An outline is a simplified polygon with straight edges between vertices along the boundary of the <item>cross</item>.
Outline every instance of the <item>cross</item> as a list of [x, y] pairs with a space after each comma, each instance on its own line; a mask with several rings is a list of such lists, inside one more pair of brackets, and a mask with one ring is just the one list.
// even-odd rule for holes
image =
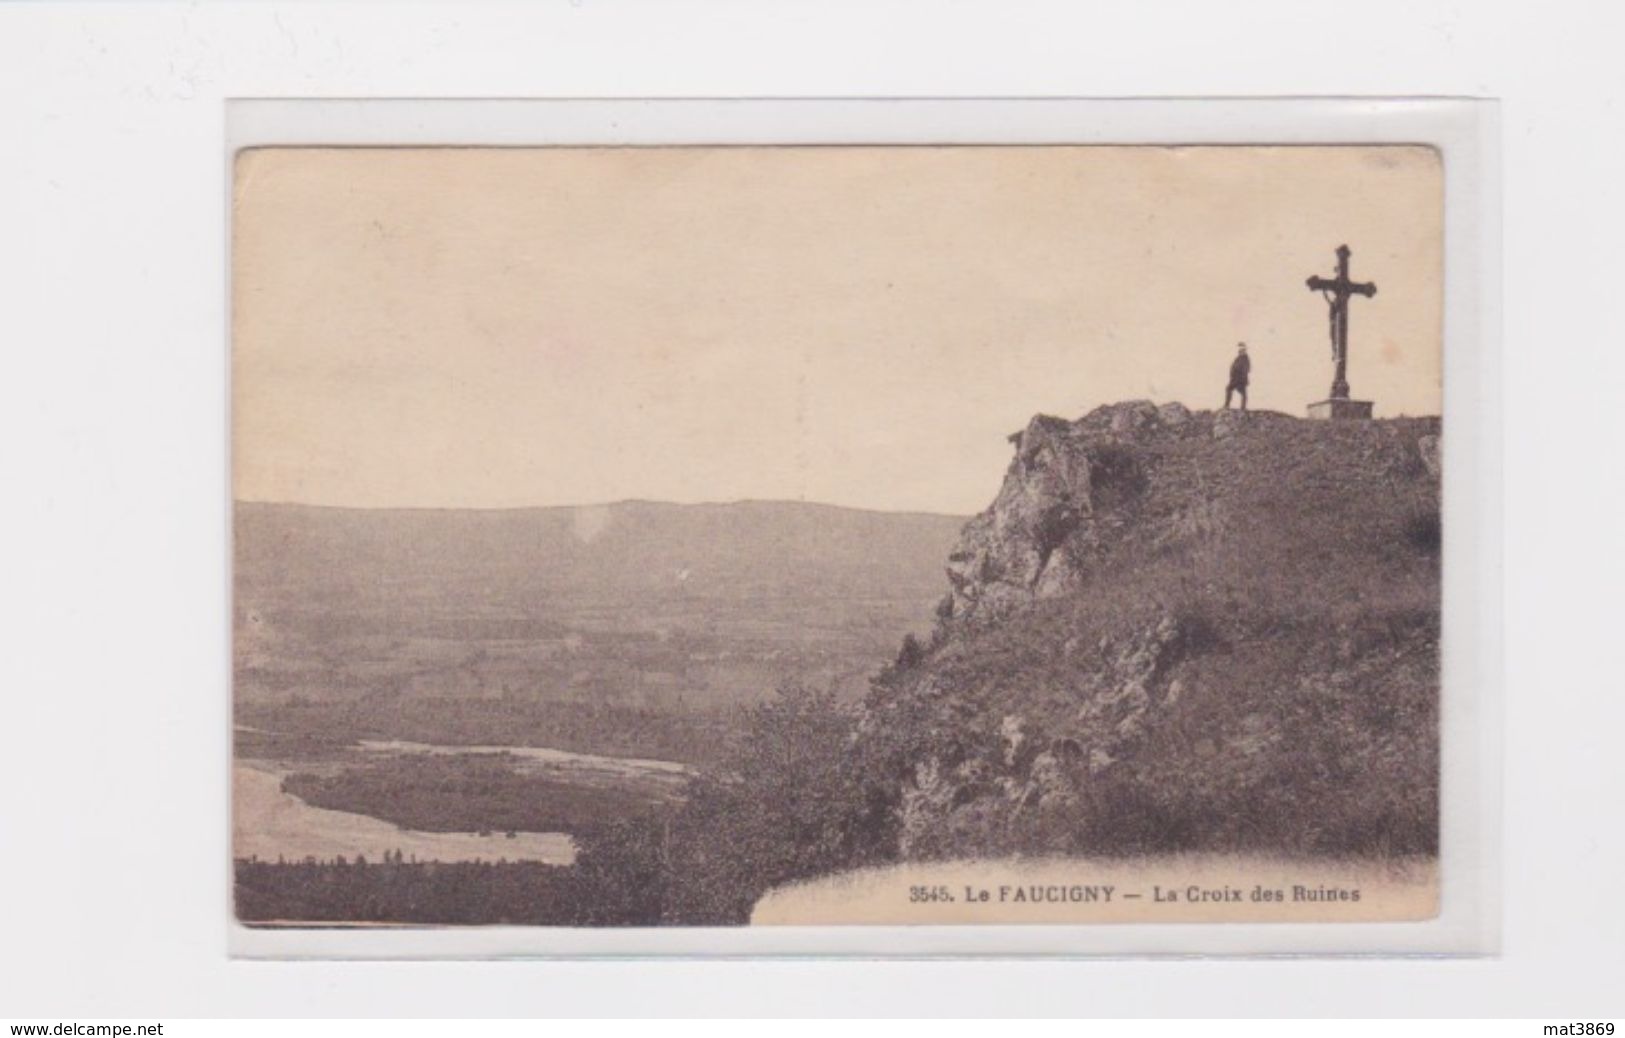
[[1347, 374], [1348, 301], [1351, 295], [1357, 294], [1369, 298], [1376, 294], [1375, 284], [1352, 282], [1349, 277], [1349, 260], [1351, 253], [1347, 245], [1340, 245], [1336, 251], [1338, 261], [1336, 278], [1330, 279], [1314, 276], [1307, 279], [1307, 288], [1322, 292], [1330, 307], [1330, 332], [1335, 371], [1331, 394], [1333, 400], [1345, 400], [1349, 398]]

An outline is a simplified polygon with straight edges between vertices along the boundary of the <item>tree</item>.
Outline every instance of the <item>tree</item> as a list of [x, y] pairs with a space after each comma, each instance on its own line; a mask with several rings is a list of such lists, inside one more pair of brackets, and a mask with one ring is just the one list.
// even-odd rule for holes
[[665, 843], [666, 896], [664, 922], [680, 924], [744, 923], [761, 894], [784, 883], [889, 860], [896, 847], [895, 815], [870, 767], [857, 755], [856, 716], [832, 694], [793, 685], [781, 688], [774, 700], [753, 709], [717, 776], [701, 780], [670, 827]]

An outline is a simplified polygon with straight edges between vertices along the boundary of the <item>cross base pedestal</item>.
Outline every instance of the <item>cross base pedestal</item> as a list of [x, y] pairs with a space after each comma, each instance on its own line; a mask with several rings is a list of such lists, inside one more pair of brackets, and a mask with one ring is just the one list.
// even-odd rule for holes
[[1343, 398], [1331, 398], [1308, 404], [1308, 416], [1312, 419], [1343, 420], [1372, 418], [1373, 402], [1354, 400]]

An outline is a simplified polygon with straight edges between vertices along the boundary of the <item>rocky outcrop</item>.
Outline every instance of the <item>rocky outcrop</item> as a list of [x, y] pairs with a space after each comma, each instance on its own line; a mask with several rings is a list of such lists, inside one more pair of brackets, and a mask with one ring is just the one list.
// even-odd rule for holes
[[1422, 461], [1429, 474], [1435, 478], [1439, 478], [1442, 472], [1441, 449], [1439, 435], [1422, 435], [1417, 441], [1418, 451]]
[[1122, 447], [1163, 431], [1177, 432], [1190, 424], [1193, 415], [1181, 404], [1138, 401], [1104, 407], [1074, 422], [1042, 414], [1033, 418], [1024, 430], [1009, 437], [1016, 451], [996, 500], [966, 526], [946, 569], [951, 589], [938, 614], [947, 620], [996, 619], [1036, 599], [1059, 598], [1077, 591], [1087, 578], [1089, 559], [1097, 546], [1095, 481], [1103, 479], [1121, 485], [1133, 463]]
[[1094, 779], [1139, 750], [1164, 706], [1173, 707], [1187, 690], [1186, 683], [1173, 675], [1183, 654], [1195, 647], [1200, 638], [1172, 617], [1166, 617], [1120, 645], [1109, 640], [1093, 648], [1094, 664], [1066, 691], [1076, 709], [1058, 725], [1016, 713], [1002, 715], [990, 751], [950, 763], [933, 756], [919, 762], [901, 794], [901, 850], [905, 857], [934, 857], [953, 853], [974, 837], [962, 816], [945, 831], [939, 823], [973, 805], [975, 817], [1064, 814], [1076, 808]]
[[[1102, 407], [1075, 421], [1040, 414], [1009, 439], [1016, 449], [995, 502], [966, 525], [946, 567], [950, 590], [938, 610], [939, 619], [952, 621], [997, 620], [1036, 600], [1064, 597], [1082, 588], [1111, 528], [1129, 520], [1123, 509], [1144, 485], [1144, 475], [1169, 443], [1200, 438], [1218, 441], [1277, 434], [1287, 427], [1332, 428], [1268, 412], [1223, 411], [1194, 414], [1180, 404], [1137, 401]], [[1422, 432], [1409, 438], [1429, 475], [1437, 480], [1440, 470], [1437, 422], [1418, 418]], [[1211, 523], [1216, 511], [1212, 499], [1191, 495], [1180, 519], [1189, 523]], [[1385, 436], [1383, 423], [1337, 423], [1362, 440], [1364, 449]]]
[[949, 617], [968, 617], [976, 613], [998, 615], [1039, 595], [1055, 595], [1071, 589], [1080, 570], [1066, 547], [1092, 518], [1089, 457], [1079, 449], [1070, 422], [1043, 415], [1033, 418], [1024, 431], [1010, 437], [1017, 450], [995, 503], [965, 526], [959, 545], [950, 556], [947, 573], [951, 586]]
[[899, 850], [904, 857], [1258, 847], [1306, 852], [1355, 848], [1428, 850], [1436, 832], [1438, 573], [1438, 539], [1421, 535], [1438, 508], [1439, 424], [1435, 418], [1319, 423], [1268, 412], [1191, 412], [1180, 405], [1135, 401], [1101, 408], [1073, 421], [1041, 414], [1013, 437], [1014, 454], [993, 504], [966, 525], [948, 563], [948, 583], [932, 644], [879, 682], [865, 706], [864, 728], [878, 743], [902, 747], [896, 796]]

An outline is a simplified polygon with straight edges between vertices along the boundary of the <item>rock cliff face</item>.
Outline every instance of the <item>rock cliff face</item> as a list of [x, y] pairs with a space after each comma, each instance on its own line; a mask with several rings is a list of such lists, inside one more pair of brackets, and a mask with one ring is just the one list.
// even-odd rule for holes
[[901, 854], [912, 858], [1020, 852], [1121, 853], [1189, 849], [1351, 854], [1428, 853], [1436, 846], [1439, 578], [1438, 421], [1429, 418], [1329, 423], [1269, 413], [1191, 413], [1180, 405], [1137, 402], [1104, 407], [1076, 421], [1039, 415], [1013, 437], [1014, 457], [993, 505], [967, 524], [952, 554], [932, 645], [887, 671], [867, 701], [862, 738], [895, 763]]

